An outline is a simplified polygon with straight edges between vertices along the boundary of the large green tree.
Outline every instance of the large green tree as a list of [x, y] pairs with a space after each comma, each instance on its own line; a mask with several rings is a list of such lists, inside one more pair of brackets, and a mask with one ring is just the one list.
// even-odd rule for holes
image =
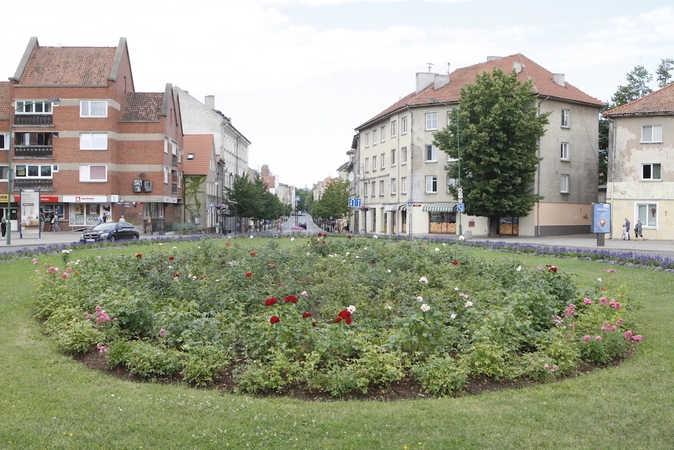
[[[451, 124], [435, 134], [434, 144], [461, 163], [450, 162], [445, 168], [451, 178], [459, 178], [459, 165], [461, 184], [467, 214], [490, 218], [490, 235], [497, 233], [499, 217], [517, 217], [529, 215], [534, 204], [542, 198], [532, 190], [539, 159], [537, 153], [539, 140], [544, 134], [548, 120], [546, 114], [540, 114], [535, 104], [535, 96], [531, 79], [523, 84], [518, 80], [515, 72], [507, 74], [496, 68], [492, 73], [485, 72], [477, 76], [474, 84], [466, 85], [461, 91], [458, 107], [451, 111]], [[452, 192], [457, 198], [457, 187], [449, 186]]]
[[236, 178], [231, 188], [225, 187], [226, 203], [231, 211], [236, 210], [239, 217], [245, 217], [260, 220], [266, 219], [273, 220], [288, 214], [287, 208], [282, 203], [277, 196], [267, 191], [267, 187], [262, 178], [258, 175], [251, 181], [248, 174]]
[[674, 59], [666, 58], [662, 59], [660, 64], [656, 70], [656, 74], [658, 85], [661, 89], [672, 82], [673, 78], [672, 72], [674, 71]]
[[350, 189], [350, 183], [345, 180], [333, 180], [327, 187], [320, 200], [313, 203], [310, 212], [313, 217], [328, 220], [340, 218], [347, 214], [349, 211], [348, 201]]
[[625, 85], [618, 86], [616, 93], [611, 97], [611, 107], [617, 107], [642, 97], [647, 94], [653, 92], [649, 85], [653, 78], [653, 77], [644, 66], [639, 65], [626, 75], [627, 80], [627, 84]]

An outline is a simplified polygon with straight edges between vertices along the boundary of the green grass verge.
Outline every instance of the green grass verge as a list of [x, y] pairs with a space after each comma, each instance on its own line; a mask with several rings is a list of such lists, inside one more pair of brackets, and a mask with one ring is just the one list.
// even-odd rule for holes
[[[637, 314], [644, 340], [634, 356], [619, 366], [552, 383], [519, 390], [496, 391], [479, 396], [392, 402], [364, 401], [305, 402], [284, 398], [260, 398], [225, 394], [212, 390], [197, 390], [178, 385], [128, 382], [93, 372], [57, 352], [33, 318], [31, 280], [35, 268], [28, 259], [0, 265], [0, 449], [72, 448], [107, 449], [271, 448], [424, 449], [546, 448], [631, 449], [671, 448], [674, 441], [674, 344], [671, 332], [671, 274], [619, 267], [615, 275], [644, 306]], [[530, 265], [551, 264], [577, 275], [579, 286], [590, 285], [611, 266], [599, 263], [525, 255], [516, 257]], [[512, 259], [513, 255], [475, 249], [482, 256]], [[134, 248], [84, 250], [134, 252]], [[57, 255], [50, 257], [56, 265], [61, 258]], [[69, 258], [77, 259], [77, 250]]]

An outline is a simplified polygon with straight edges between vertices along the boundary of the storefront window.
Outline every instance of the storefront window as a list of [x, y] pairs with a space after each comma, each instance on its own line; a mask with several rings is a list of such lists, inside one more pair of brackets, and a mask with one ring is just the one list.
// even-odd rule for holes
[[456, 234], [457, 230], [456, 221], [456, 212], [435, 212], [430, 214], [429, 233]]

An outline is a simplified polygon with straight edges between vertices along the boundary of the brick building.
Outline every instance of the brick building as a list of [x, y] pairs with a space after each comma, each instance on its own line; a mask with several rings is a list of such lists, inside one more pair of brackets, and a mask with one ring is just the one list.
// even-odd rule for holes
[[124, 215], [126, 220], [140, 227], [145, 217], [151, 217], [156, 231], [171, 229], [173, 222], [182, 222], [182, 148], [183, 134], [180, 108], [173, 87], [167, 83], [163, 92], [149, 93], [135, 92], [127, 43], [123, 37], [116, 47], [42, 47], [36, 38], [31, 38], [14, 76], [0, 84], [0, 215], [7, 215], [8, 176], [12, 176], [11, 208], [12, 230], [18, 230], [18, 220], [28, 229], [36, 226], [36, 211], [19, 208], [21, 195], [27, 191], [39, 192], [40, 206], [46, 212], [60, 215], [62, 229], [75, 229], [96, 224], [100, 217], [115, 221]]

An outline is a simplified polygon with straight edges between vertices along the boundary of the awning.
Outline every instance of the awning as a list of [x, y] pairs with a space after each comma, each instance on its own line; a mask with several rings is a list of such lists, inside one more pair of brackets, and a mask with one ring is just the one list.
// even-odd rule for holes
[[422, 211], [427, 212], [456, 212], [457, 203], [428, 203], [423, 206]]
[[396, 205], [384, 205], [384, 211], [387, 212], [396, 211]]

